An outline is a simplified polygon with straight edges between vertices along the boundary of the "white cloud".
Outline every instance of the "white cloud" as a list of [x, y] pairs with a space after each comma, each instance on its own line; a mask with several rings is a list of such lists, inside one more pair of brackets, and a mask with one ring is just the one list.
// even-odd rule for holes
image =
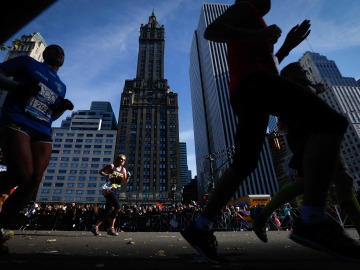
[[191, 130], [180, 131], [179, 133], [180, 141], [184, 142], [189, 141], [193, 141], [194, 139], [194, 132], [191, 128]]

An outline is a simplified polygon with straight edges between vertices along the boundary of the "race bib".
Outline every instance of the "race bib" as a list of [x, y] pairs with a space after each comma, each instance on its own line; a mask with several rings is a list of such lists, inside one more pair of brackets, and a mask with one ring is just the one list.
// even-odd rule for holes
[[40, 81], [39, 85], [41, 86], [41, 90], [39, 91], [35, 97], [31, 97], [28, 101], [25, 107], [25, 112], [29, 115], [38, 120], [44, 122], [48, 125], [51, 121], [51, 117], [52, 113], [51, 105], [53, 105], [59, 96], [49, 88], [42, 83]]

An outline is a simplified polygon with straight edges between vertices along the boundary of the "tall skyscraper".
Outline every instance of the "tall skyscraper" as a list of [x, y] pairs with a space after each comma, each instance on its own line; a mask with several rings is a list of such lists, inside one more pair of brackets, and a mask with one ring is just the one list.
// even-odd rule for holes
[[[190, 82], [193, 116], [195, 145], [199, 198], [202, 198], [211, 185], [215, 184], [224, 169], [227, 168], [231, 159], [231, 148], [234, 144], [234, 138], [237, 121], [236, 117], [232, 111], [229, 100], [229, 76], [227, 63], [226, 59], [227, 55], [227, 48], [225, 43], [218, 43], [205, 40], [203, 36], [206, 26], [226, 10], [231, 5], [217, 4], [203, 4], [198, 25], [194, 33], [190, 54]], [[257, 170], [243, 183], [237, 192], [234, 199], [250, 194], [274, 194], [278, 187], [267, 140], [263, 147]], [[217, 154], [213, 153], [221, 153], [219, 159]]]
[[[105, 201], [101, 191], [101, 185], [105, 183], [105, 178], [99, 175], [99, 170], [108, 164], [113, 163], [115, 152], [114, 148], [116, 140], [117, 127], [113, 111], [109, 102], [99, 102], [93, 101], [90, 110], [85, 110], [73, 111], [72, 114], [62, 121], [61, 127], [52, 127], [53, 150], [49, 164], [44, 174], [43, 180], [40, 185], [36, 200], [40, 202], [68, 202], [91, 203], [100, 203]], [[105, 110], [96, 108], [108, 108]]]
[[128, 202], [147, 203], [153, 203], [158, 202], [171, 203], [174, 195], [179, 197], [180, 189], [180, 164], [179, 141], [178, 102], [178, 94], [171, 91], [167, 81], [164, 77], [165, 27], [159, 24], [153, 11], [146, 24], [141, 24], [140, 28], [138, 60], [136, 74], [136, 78], [126, 81], [121, 95], [116, 146], [116, 153], [125, 153], [127, 157], [127, 168], [133, 174], [127, 186], [127, 198]]
[[191, 175], [189, 178], [189, 172], [187, 162], [187, 153], [186, 144], [185, 142], [181, 142], [179, 143], [180, 159], [180, 180], [181, 186], [184, 186], [188, 184], [191, 180]]
[[327, 57], [323, 56], [318, 53], [310, 52], [305, 52], [299, 61], [303, 67], [307, 70], [310, 79], [314, 82], [324, 82], [328, 85], [326, 93], [319, 94], [321, 98], [334, 109], [348, 118], [350, 124], [343, 140], [341, 154], [349, 170], [355, 181], [354, 185], [356, 189], [360, 189], [360, 89], [355, 78], [345, 77], [342, 76], [336, 64], [333, 60], [328, 60]]

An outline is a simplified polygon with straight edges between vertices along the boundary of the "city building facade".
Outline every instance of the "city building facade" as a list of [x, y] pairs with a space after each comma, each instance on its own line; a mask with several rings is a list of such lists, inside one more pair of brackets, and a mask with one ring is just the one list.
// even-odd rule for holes
[[[198, 186], [199, 198], [203, 198], [203, 195], [211, 191], [224, 170], [229, 166], [233, 154], [234, 138], [237, 123], [237, 119], [230, 106], [228, 86], [229, 86], [229, 76], [227, 62], [227, 48], [225, 43], [218, 43], [205, 40], [203, 36], [206, 27], [230, 6], [225, 4], [202, 4], [201, 12], [197, 28], [194, 33], [190, 51], [190, 69], [189, 67], [191, 96], [193, 113], [193, 119]], [[269, 141], [265, 141], [259, 162], [258, 167], [244, 182], [236, 193], [234, 199], [250, 194], [268, 194], [273, 195], [278, 188], [278, 185], [269, 147]]]
[[350, 123], [343, 140], [341, 152], [342, 157], [349, 171], [354, 179], [354, 188], [359, 191], [360, 185], [360, 89], [355, 78], [347, 77], [343, 77], [338, 68], [335, 62], [318, 53], [306, 51], [299, 60], [302, 66], [306, 69], [310, 79], [315, 83], [324, 82], [327, 86], [327, 90], [319, 96], [335, 110], [347, 117]]
[[180, 196], [181, 190], [178, 106], [178, 94], [170, 90], [168, 83], [164, 76], [165, 27], [159, 24], [153, 11], [146, 24], [141, 24], [140, 28], [138, 62], [137, 63], [136, 78], [126, 81], [121, 95], [116, 144], [116, 153], [125, 153], [127, 157], [128, 170], [133, 174], [126, 188], [126, 199], [129, 203], [150, 204], [158, 202], [165, 204], [172, 204], [174, 196]]
[[110, 103], [104, 101], [100, 102], [94, 101], [91, 105], [90, 110], [85, 110], [73, 111], [72, 114], [62, 121], [61, 126], [52, 128], [53, 149], [50, 162], [45, 172], [36, 197], [36, 202], [43, 202], [56, 203], [63, 202], [67, 203], [71, 202], [86, 203], [106, 203], [101, 190], [101, 186], [105, 183], [106, 179], [99, 175], [99, 170], [105, 166], [113, 162], [115, 151], [115, 147], [117, 128], [115, 117]]
[[187, 155], [186, 142], [181, 142], [179, 143], [180, 159], [180, 182], [182, 187], [188, 184], [191, 180], [191, 171], [189, 172], [188, 168], [187, 159]]

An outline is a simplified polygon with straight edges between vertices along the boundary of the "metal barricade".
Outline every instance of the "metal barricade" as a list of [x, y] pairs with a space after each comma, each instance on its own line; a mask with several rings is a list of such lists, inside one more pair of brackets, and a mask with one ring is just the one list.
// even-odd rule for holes
[[[136, 213], [127, 213], [119, 214], [116, 221], [116, 230], [131, 231], [152, 231], [156, 232], [171, 231], [179, 231], [185, 228], [191, 222], [197, 218], [198, 212], [194, 213], [185, 211], [179, 213], [165, 212], [147, 213], [140, 215]], [[6, 224], [6, 228], [24, 230], [28, 229], [47, 230], [88, 230], [93, 222], [91, 216], [84, 219], [84, 223], [77, 226], [70, 226], [68, 218], [65, 213], [61, 214], [35, 214], [29, 217], [25, 216], [21, 211], [16, 218], [10, 223]], [[240, 230], [245, 228], [241, 223], [235, 223], [235, 217], [230, 213], [226, 212], [219, 216], [214, 223], [214, 230]], [[327, 210], [329, 217], [336, 221], [343, 227], [353, 227], [352, 223], [337, 205], [330, 205]], [[296, 208], [292, 208], [290, 217], [286, 219], [280, 208], [277, 212], [279, 218], [281, 222], [281, 229], [291, 229], [295, 220], [300, 214], [300, 210]], [[108, 228], [108, 222], [103, 222], [101, 230]], [[251, 230], [251, 224], [250, 227], [246, 227], [247, 230]]]

